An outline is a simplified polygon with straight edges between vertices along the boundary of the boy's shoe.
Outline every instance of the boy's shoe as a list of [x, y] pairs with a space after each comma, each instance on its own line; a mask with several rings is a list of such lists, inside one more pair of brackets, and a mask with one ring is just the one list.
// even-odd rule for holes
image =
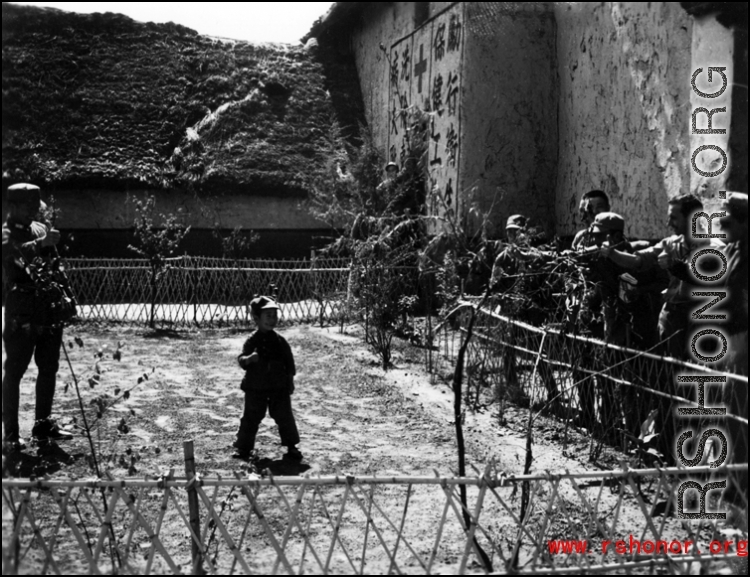
[[287, 453], [283, 456], [285, 457], [283, 458], [295, 461], [299, 461], [303, 460], [303, 455], [296, 446], [288, 447]]
[[3, 441], [2, 450], [3, 454], [11, 454], [23, 451], [27, 448], [25, 441], [20, 437], [16, 435], [12, 435], [4, 438]]
[[38, 442], [57, 441], [57, 442], [70, 440], [74, 437], [73, 433], [60, 427], [54, 419], [48, 418], [36, 423], [32, 429], [32, 435]]
[[235, 450], [231, 458], [249, 461], [250, 460], [257, 459], [256, 452], [252, 449], [248, 449], [242, 448], [237, 445], [237, 441], [234, 441], [232, 444]]

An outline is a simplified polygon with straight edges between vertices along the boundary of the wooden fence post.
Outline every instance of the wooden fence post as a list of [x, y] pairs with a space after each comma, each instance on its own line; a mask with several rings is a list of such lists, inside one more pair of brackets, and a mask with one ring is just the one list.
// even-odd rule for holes
[[[191, 537], [192, 566], [194, 575], [205, 575], [201, 548], [199, 502], [197, 492], [194, 486], [190, 484], [188, 491], [189, 520], [193, 532], [197, 540]], [[185, 467], [188, 483], [195, 478], [195, 470], [194, 447], [193, 441], [185, 441], [183, 444], [184, 451]]]

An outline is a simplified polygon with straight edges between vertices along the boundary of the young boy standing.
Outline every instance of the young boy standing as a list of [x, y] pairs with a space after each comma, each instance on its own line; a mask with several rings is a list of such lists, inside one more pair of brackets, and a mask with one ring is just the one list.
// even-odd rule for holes
[[245, 370], [245, 376], [240, 387], [245, 394], [244, 410], [234, 445], [236, 449], [235, 458], [248, 459], [254, 449], [255, 439], [260, 424], [268, 411], [277, 424], [282, 444], [288, 448], [285, 458], [299, 461], [303, 456], [296, 446], [300, 441], [291, 405], [291, 396], [294, 390], [295, 365], [291, 349], [286, 340], [274, 331], [278, 321], [278, 305], [272, 298], [261, 296], [252, 300], [250, 304], [252, 314], [258, 330], [244, 342], [242, 353], [238, 357], [239, 366]]

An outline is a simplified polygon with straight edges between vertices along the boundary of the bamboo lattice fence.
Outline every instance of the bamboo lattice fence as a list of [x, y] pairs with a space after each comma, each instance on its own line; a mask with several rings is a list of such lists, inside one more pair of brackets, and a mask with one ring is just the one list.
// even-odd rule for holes
[[[748, 377], [648, 352], [615, 345], [596, 339], [568, 333], [555, 326], [538, 327], [508, 317], [488, 306], [481, 307], [471, 301], [462, 301], [446, 321], [433, 330], [432, 347], [426, 348], [425, 365], [433, 374], [451, 376], [471, 311], [476, 311], [477, 317], [465, 364], [466, 398], [477, 397], [482, 388], [491, 388], [501, 405], [522, 400], [539, 409], [543, 408], [572, 425], [584, 425], [597, 436], [625, 446], [641, 434], [641, 427], [651, 411], [656, 410], [662, 415], [674, 414], [676, 407], [697, 407], [696, 382], [680, 384], [677, 377], [682, 374], [719, 376], [717, 385], [706, 385], [706, 406], [729, 406], [728, 398], [738, 394], [745, 409], [730, 413], [719, 424], [743, 430], [747, 439], [747, 393]], [[656, 423], [664, 438], [675, 439], [678, 428], [685, 428], [689, 423], [688, 419], [664, 420]]]
[[334, 322], [346, 314], [347, 292], [350, 271], [349, 261], [342, 259], [282, 260], [237, 260], [185, 256], [167, 259], [167, 267], [159, 276], [154, 292], [149, 262], [143, 259], [66, 259], [67, 271], [73, 290], [79, 301], [80, 321], [102, 323], [113, 322], [148, 323], [151, 318], [153, 304], [155, 324], [161, 327], [211, 326], [252, 326], [252, 318], [247, 306], [252, 297], [261, 294], [274, 295], [282, 306], [282, 320]]
[[[717, 473], [709, 467], [607, 471], [509, 476], [491, 466], [472, 477], [326, 477], [240, 478], [225, 479], [214, 477], [71, 481], [13, 479], [3, 481], [3, 574], [33, 570], [43, 574], [153, 574], [194, 572], [199, 561], [210, 574], [392, 574], [478, 573], [551, 574], [662, 572], [712, 571], [741, 560], [736, 546], [717, 552], [711, 542], [721, 538], [724, 521], [678, 520], [662, 507], [676, 493], [678, 484], [689, 475]], [[187, 491], [194, 490], [200, 504], [199, 525], [191, 525], [187, 503]], [[520, 517], [518, 486], [527, 483], [530, 499], [524, 517]], [[650, 483], [656, 500], [645, 497], [641, 486]], [[747, 469], [747, 465], [732, 465], [717, 474]], [[468, 492], [465, 509], [459, 496], [462, 489]], [[577, 546], [581, 552], [563, 552], [561, 548]], [[618, 540], [627, 551], [616, 551]], [[190, 554], [193, 543], [199, 555]]]
[[[201, 553], [204, 567], [209, 573], [486, 573], [488, 557], [493, 571], [527, 574], [682, 572], [726, 567], [739, 559], [735, 552], [707, 556], [708, 542], [733, 528], [704, 521], [677, 520], [669, 511], [680, 483], [689, 478], [747, 475], [747, 464], [726, 464], [718, 470], [705, 467], [509, 475], [491, 468], [472, 478], [366, 478], [360, 477], [143, 479], [99, 481], [3, 480], [3, 573], [42, 567], [41, 573], [172, 573], [192, 571], [191, 541]], [[538, 327], [504, 315], [502, 309], [465, 301], [432, 332], [425, 348], [428, 367], [435, 375], [452, 371], [470, 312], [478, 314], [466, 362], [466, 395], [491, 386], [503, 405], [520, 393], [532, 407], [545, 407], [572, 426], [589, 411], [593, 435], [625, 444], [639, 434], [632, 424], [642, 424], [645, 409], [672, 410], [673, 405], [696, 406], [696, 393], [679, 389], [675, 375], [715, 373], [705, 367], [564, 332], [558, 325]], [[243, 324], [249, 321], [245, 305], [253, 293], [273, 293], [281, 302], [284, 315], [293, 320], [332, 320], [346, 311], [350, 267], [342, 262], [281, 264], [257, 261], [228, 265], [224, 260], [182, 258], [172, 261], [160, 287], [160, 324]], [[129, 267], [70, 261], [70, 276], [87, 320], [144, 322], [148, 319], [149, 271], [145, 261]], [[632, 539], [666, 544], [691, 540], [703, 551], [603, 553], [603, 542]], [[196, 491], [202, 510], [199, 534], [190, 527], [186, 488]], [[585, 553], [552, 553], [550, 546], [571, 540], [586, 541]], [[747, 376], [723, 373], [729, 391], [747, 387]], [[732, 422], [747, 431], [747, 412], [726, 417]], [[518, 491], [529, 496], [522, 519]], [[465, 511], [458, 496], [464, 489], [469, 496]], [[664, 438], [675, 438], [669, 429], [662, 430]]]

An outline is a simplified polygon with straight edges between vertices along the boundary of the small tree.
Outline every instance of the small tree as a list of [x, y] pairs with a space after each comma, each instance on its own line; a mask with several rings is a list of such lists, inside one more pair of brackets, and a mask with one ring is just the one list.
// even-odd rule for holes
[[128, 248], [145, 258], [149, 260], [150, 270], [151, 308], [149, 326], [154, 329], [155, 323], [155, 308], [159, 283], [168, 269], [167, 258], [175, 254], [180, 243], [191, 228], [179, 223], [176, 214], [156, 213], [156, 201], [154, 195], [148, 195], [145, 200], [134, 200], [136, 215], [134, 222], [134, 235], [138, 246], [129, 245]]
[[220, 242], [222, 254], [224, 258], [230, 259], [236, 262], [246, 256], [251, 245], [260, 239], [259, 234], [251, 230], [249, 231], [249, 235], [245, 234], [240, 226], [235, 227], [230, 233], [223, 235], [219, 230], [218, 223], [211, 234]]

